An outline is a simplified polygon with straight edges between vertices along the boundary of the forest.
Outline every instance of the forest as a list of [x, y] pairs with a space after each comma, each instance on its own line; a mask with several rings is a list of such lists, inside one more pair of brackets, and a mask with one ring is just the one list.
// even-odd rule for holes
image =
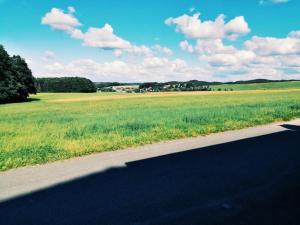
[[73, 92], [88, 93], [94, 92], [98, 91], [94, 83], [90, 80], [86, 78], [78, 77], [59, 77], [54, 78], [37, 78], [37, 88], [38, 92], [55, 92], [53, 93], [62, 92]]

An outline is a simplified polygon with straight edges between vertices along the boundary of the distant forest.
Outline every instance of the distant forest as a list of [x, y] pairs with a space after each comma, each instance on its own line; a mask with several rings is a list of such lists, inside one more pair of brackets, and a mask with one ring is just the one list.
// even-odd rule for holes
[[98, 90], [97, 89], [94, 83], [90, 80], [86, 78], [76, 77], [61, 77], [59, 78], [37, 78], [37, 86], [38, 92], [79, 92], [86, 93], [95, 92]]

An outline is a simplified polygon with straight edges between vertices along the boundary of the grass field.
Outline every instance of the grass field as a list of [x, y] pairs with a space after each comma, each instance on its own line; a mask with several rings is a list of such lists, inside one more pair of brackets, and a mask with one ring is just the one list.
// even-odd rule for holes
[[104, 94], [100, 93], [88, 94], [40, 94], [33, 97], [41, 100], [23, 103], [0, 105], [0, 170], [5, 170], [22, 166], [39, 164], [97, 152], [109, 151], [134, 146], [166, 140], [201, 135], [228, 130], [238, 129], [276, 121], [289, 120], [296, 117], [300, 117], [300, 89], [292, 89], [288, 90], [227, 92], [202, 92], [131, 94]]
[[211, 88], [217, 91], [220, 87], [222, 90], [226, 89], [231, 90], [229, 89], [238, 90], [270, 90], [287, 89], [296, 88], [294, 89], [300, 88], [300, 81], [293, 81], [291, 82], [282, 82], [264, 83], [244, 84], [232, 84], [212, 85]]

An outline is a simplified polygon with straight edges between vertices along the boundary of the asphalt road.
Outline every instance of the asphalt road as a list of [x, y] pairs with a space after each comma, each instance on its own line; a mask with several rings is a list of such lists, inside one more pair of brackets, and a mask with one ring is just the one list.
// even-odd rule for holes
[[[218, 225], [226, 224], [235, 225], [239, 224], [254, 225], [300, 225], [300, 127], [299, 123], [282, 125], [279, 130], [262, 135], [229, 141], [215, 140], [223, 136], [217, 134], [213, 139], [217, 144], [203, 146], [198, 148], [182, 150], [178, 150], [174, 153], [161, 155], [157, 151], [156, 156], [141, 157], [134, 161], [125, 160], [125, 163], [112, 163], [113, 167], [109, 167], [75, 178], [69, 179], [30, 193], [24, 191], [23, 196], [4, 198], [0, 204], [0, 224], [7, 225], [16, 224], [35, 225], [75, 225], [79, 224], [116, 225], [126, 224], [130, 225], [153, 224], [207, 225], [211, 224]], [[19, 179], [20, 174], [30, 171], [32, 177], [39, 168], [43, 171], [43, 167], [33, 167], [0, 174], [0, 182], [10, 181], [14, 178]], [[9, 193], [8, 186], [2, 183], [0, 187], [0, 192]], [[236, 131], [228, 134], [239, 136], [244, 131]], [[64, 162], [57, 166], [63, 168]], [[42, 179], [47, 179], [46, 172]], [[73, 168], [77, 168], [73, 160]]]

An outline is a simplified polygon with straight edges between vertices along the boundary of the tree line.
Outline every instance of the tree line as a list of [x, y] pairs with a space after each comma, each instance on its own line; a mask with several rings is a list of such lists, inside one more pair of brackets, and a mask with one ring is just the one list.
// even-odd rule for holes
[[32, 73], [24, 59], [17, 55], [10, 57], [10, 56], [2, 45], [0, 45], [0, 103], [19, 102], [27, 100], [29, 94], [36, 94], [35, 78], [33, 77]]
[[37, 78], [37, 88], [38, 92], [80, 92], [85, 93], [94, 92], [98, 91], [94, 83], [90, 80], [86, 78], [78, 77], [57, 77], [55, 78]]

